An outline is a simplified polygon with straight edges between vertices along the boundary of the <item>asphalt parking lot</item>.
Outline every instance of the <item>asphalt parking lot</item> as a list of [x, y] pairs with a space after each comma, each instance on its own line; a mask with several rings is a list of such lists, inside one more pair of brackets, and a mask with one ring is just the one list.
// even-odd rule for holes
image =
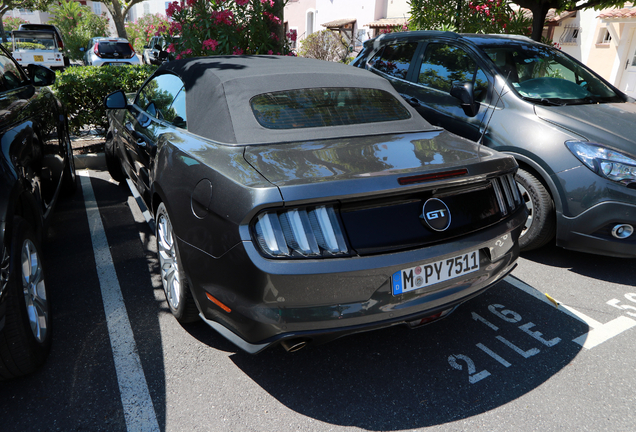
[[165, 305], [154, 252], [154, 236], [126, 186], [113, 183], [106, 171], [82, 171], [81, 186], [73, 198], [59, 202], [44, 251], [53, 315], [53, 350], [44, 368], [30, 376], [0, 384], [0, 431], [130, 431], [147, 430], [186, 431], [477, 430], [500, 431], [634, 431], [636, 391], [636, 261], [574, 253], [550, 246], [523, 256], [513, 274], [484, 294], [462, 305], [449, 318], [415, 330], [399, 327], [355, 335], [290, 354], [277, 347], [255, 356], [246, 355], [202, 323], [180, 326]]

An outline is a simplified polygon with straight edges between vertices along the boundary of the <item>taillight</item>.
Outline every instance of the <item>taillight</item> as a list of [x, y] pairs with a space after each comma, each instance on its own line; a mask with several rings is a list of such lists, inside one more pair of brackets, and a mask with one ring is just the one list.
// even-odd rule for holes
[[95, 44], [93, 48], [94, 53], [97, 57], [101, 58], [101, 56], [98, 50], [98, 45], [100, 44], [96, 43]]
[[132, 58], [135, 54], [135, 52], [133, 47], [130, 43], [128, 44], [130, 48], [130, 55], [126, 58]]
[[347, 254], [348, 250], [339, 221], [334, 210], [331, 206], [319, 206], [311, 208], [301, 208], [279, 211], [273, 211], [262, 213], [258, 216], [254, 227], [257, 243], [265, 254], [274, 257], [315, 257]]

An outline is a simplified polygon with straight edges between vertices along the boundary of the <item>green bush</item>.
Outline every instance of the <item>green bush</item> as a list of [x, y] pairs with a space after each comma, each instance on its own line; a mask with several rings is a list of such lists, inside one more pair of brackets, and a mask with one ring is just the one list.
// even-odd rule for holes
[[103, 98], [110, 93], [120, 89], [126, 92], [135, 92], [152, 73], [158, 67], [149, 65], [136, 65], [132, 66], [86, 66], [70, 67], [56, 75], [56, 83], [51, 87], [67, 109], [69, 121], [69, 128], [72, 133], [78, 134], [83, 127], [95, 127], [100, 134], [105, 134], [108, 124], [106, 113], [103, 103]]
[[[45, 50], [48, 48], [44, 45], [39, 43], [27, 42], [16, 42], [15, 45], [16, 45], [16, 49], [21, 50]], [[10, 50], [12, 51], [13, 47]]]

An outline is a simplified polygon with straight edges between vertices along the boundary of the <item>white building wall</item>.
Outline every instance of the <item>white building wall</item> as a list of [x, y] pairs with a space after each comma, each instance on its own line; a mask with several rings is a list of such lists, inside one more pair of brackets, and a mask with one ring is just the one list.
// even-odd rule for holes
[[288, 29], [295, 29], [297, 33], [298, 38], [301, 39], [305, 37], [307, 32], [307, 20], [312, 18], [313, 30], [316, 31], [317, 22], [315, 18], [316, 4], [316, 0], [289, 0], [284, 9], [284, 21], [287, 25]]
[[352, 18], [357, 20], [357, 27], [361, 28], [366, 24], [384, 17], [386, 10], [386, 4], [387, 0], [316, 0], [317, 18], [318, 24], [321, 30], [325, 28], [320, 25], [325, 23], [339, 19]]
[[388, 0], [386, 14], [385, 18], [404, 18], [408, 19], [410, 16], [410, 12], [411, 8], [407, 0]]

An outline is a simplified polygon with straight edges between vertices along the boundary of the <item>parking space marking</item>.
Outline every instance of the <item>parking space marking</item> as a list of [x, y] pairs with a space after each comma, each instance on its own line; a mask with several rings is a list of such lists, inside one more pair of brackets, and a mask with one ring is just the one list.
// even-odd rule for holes
[[[616, 318], [609, 322], [604, 324], [572, 308], [557, 301], [557, 310], [567, 314], [576, 319], [583, 322], [589, 326], [591, 330], [587, 333], [572, 340], [586, 349], [591, 349], [631, 328], [636, 326], [636, 320], [623, 316]], [[531, 286], [512, 276], [507, 276], [504, 280], [517, 288], [538, 299], [554, 306], [551, 299]]]
[[95, 259], [109, 335], [120, 393], [127, 429], [131, 431], [160, 431], [158, 423], [139, 356], [115, 269], [99, 211], [91, 184], [89, 171], [77, 171], [80, 177]]

